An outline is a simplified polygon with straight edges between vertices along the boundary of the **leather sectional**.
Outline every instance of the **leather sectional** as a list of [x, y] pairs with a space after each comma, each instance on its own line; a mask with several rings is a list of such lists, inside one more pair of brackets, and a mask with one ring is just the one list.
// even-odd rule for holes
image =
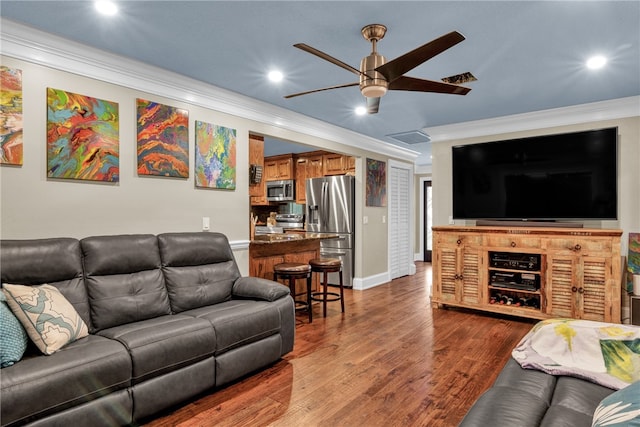
[[220, 233], [169, 233], [157, 235], [94, 236], [82, 239], [60, 238], [29, 240], [3, 240], [0, 244], [1, 283], [29, 285], [49, 284], [55, 286], [73, 306], [89, 328], [90, 335], [71, 343], [47, 357], [33, 348], [17, 363], [1, 370], [1, 426], [30, 425], [34, 426], [73, 425], [109, 426], [133, 424], [206, 391], [221, 386], [271, 364], [293, 349], [295, 321], [294, 304], [287, 287], [265, 279], [241, 276], [227, 238]]
[[591, 427], [594, 413], [601, 401], [616, 391], [576, 377], [550, 375], [541, 371], [522, 368], [515, 359], [510, 358], [491, 388], [479, 397], [462, 421], [459, 427], [513, 427], [541, 426], [550, 427]]

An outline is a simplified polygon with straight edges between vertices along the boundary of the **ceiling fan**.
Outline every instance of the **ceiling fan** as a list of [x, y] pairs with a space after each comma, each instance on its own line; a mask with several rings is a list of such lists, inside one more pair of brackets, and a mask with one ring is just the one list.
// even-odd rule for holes
[[448, 33], [388, 62], [376, 50], [377, 42], [383, 38], [387, 30], [383, 24], [371, 24], [362, 28], [361, 32], [364, 38], [372, 43], [372, 53], [361, 60], [359, 70], [321, 51], [303, 43], [294, 44], [295, 47], [317, 56], [359, 76], [359, 82], [355, 82], [292, 94], [284, 97], [290, 98], [317, 92], [359, 85], [361, 93], [367, 99], [367, 112], [372, 115], [378, 112], [380, 98], [386, 94], [387, 90], [396, 90], [443, 93], [448, 94], [466, 95], [471, 89], [458, 84], [476, 80], [474, 76], [469, 72], [445, 78], [440, 81], [428, 80], [405, 76], [404, 74], [437, 55], [457, 44], [466, 38], [456, 30]]

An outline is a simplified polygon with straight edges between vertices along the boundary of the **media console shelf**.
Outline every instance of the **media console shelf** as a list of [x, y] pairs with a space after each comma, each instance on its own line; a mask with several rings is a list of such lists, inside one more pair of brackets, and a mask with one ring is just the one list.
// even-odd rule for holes
[[620, 323], [621, 268], [620, 247], [621, 230], [543, 227], [463, 226], [435, 226], [433, 230], [433, 286], [431, 299], [433, 307], [454, 306], [538, 319], [563, 317]]

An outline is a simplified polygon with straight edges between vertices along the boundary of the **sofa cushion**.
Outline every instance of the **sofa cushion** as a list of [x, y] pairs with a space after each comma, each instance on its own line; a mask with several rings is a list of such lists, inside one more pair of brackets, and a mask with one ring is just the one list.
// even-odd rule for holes
[[26, 349], [28, 341], [28, 337], [21, 323], [15, 316], [7, 304], [5, 295], [0, 290], [0, 343], [3, 343], [0, 347], [0, 369], [12, 365], [21, 359]]
[[594, 413], [592, 421], [594, 427], [613, 426], [611, 427], [636, 426], [640, 426], [640, 381], [636, 381], [628, 386], [613, 393], [604, 398], [598, 405]]
[[163, 275], [160, 266], [160, 259], [156, 237], [152, 235], [120, 235], [116, 236], [98, 236], [85, 238], [80, 242], [84, 258], [85, 278], [91, 309], [91, 320], [96, 331], [168, 314], [171, 312]]
[[130, 385], [131, 361], [126, 349], [118, 342], [94, 335], [90, 335], [72, 343], [50, 356], [37, 355], [33, 356], [27, 355], [18, 363], [2, 370], [1, 409], [0, 417], [3, 425], [21, 421], [34, 420], [92, 400], [120, 389], [124, 389]]
[[167, 233], [158, 235], [158, 244], [172, 309], [174, 313], [218, 303], [231, 299], [233, 283], [241, 276], [226, 236], [220, 233], [197, 233]]
[[263, 301], [243, 300], [234, 300], [187, 311], [182, 314], [205, 319], [212, 324], [216, 337], [216, 348], [215, 355], [217, 356], [235, 348], [249, 344], [278, 333], [281, 327], [281, 319], [278, 307], [272, 303]]
[[128, 350], [133, 364], [132, 381], [135, 384], [194, 363], [205, 358], [213, 355], [216, 338], [214, 330], [206, 320], [180, 315], [168, 315], [122, 325], [99, 331], [100, 335], [121, 342]]
[[88, 328], [73, 307], [65, 298], [58, 289], [50, 285], [30, 286], [3, 284], [3, 292], [7, 299], [8, 305], [24, 327], [28, 335], [41, 352], [47, 355], [52, 354], [64, 346], [78, 339], [88, 335]]
[[52, 238], [48, 239], [16, 240], [2, 240], [0, 246], [0, 282], [5, 283], [16, 283], [26, 285], [35, 285], [48, 284], [56, 287], [73, 306], [85, 323], [90, 327], [90, 315], [88, 298], [83, 279], [82, 255], [79, 240], [70, 238]]

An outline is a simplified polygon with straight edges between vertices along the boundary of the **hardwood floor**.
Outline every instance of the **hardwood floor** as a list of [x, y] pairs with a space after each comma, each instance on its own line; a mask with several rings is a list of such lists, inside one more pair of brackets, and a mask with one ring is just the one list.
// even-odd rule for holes
[[492, 384], [514, 347], [535, 321], [450, 309], [432, 309], [429, 300], [431, 264], [417, 262], [417, 273], [365, 291], [346, 290], [346, 314], [340, 313], [340, 303], [329, 303], [327, 317], [323, 319], [320, 306], [315, 306], [313, 323], [308, 325], [305, 313], [298, 314], [294, 351], [269, 368], [183, 406], [171, 413], [164, 414], [148, 423], [148, 427], [264, 426], [457, 426], [468, 409], [482, 392]]

